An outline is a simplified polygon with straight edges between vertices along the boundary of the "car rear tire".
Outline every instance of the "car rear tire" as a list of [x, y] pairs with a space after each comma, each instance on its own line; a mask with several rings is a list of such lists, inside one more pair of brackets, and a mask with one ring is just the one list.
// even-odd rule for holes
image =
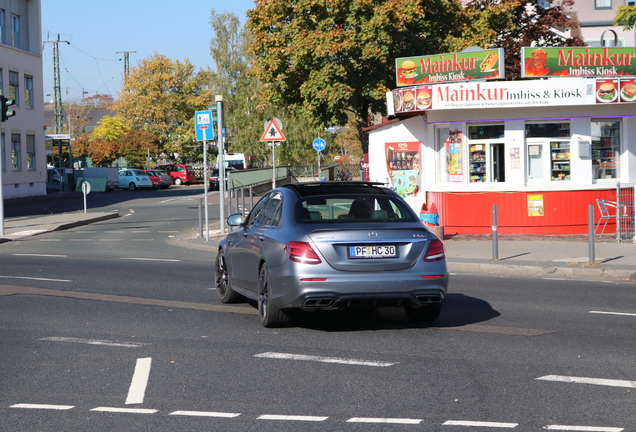
[[183, 183], [181, 179], [180, 178], [176, 178], [174, 181], [174, 184], [177, 185], [182, 185]]
[[236, 292], [231, 288], [230, 283], [226, 260], [223, 251], [218, 252], [215, 265], [215, 285], [219, 299], [224, 303], [235, 303], [239, 301], [242, 296]]
[[411, 306], [405, 307], [405, 312], [408, 319], [414, 322], [432, 322], [436, 320], [439, 316], [441, 312], [442, 308], [442, 303], [429, 305], [421, 306]]
[[258, 294], [258, 299], [257, 304], [260, 320], [262, 325], [267, 328], [279, 327], [289, 325], [291, 321], [287, 312], [279, 309], [271, 302], [271, 286], [269, 280], [269, 275], [267, 265], [263, 264], [259, 273]]
[[133, 182], [132, 181], [129, 185], [129, 190], [131, 191], [135, 191], [137, 187], [135, 183]]

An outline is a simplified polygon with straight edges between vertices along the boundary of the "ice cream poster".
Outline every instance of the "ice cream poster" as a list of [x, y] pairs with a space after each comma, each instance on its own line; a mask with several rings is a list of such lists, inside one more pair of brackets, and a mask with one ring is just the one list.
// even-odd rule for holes
[[450, 182], [460, 183], [464, 180], [462, 179], [463, 171], [462, 148], [462, 132], [456, 129], [450, 132], [445, 143], [447, 159], [447, 166]]
[[392, 188], [402, 197], [407, 197], [416, 194], [419, 182], [420, 169], [421, 165], [421, 142], [418, 141], [414, 142], [397, 142], [385, 143], [385, 150], [387, 170], [390, 178]]

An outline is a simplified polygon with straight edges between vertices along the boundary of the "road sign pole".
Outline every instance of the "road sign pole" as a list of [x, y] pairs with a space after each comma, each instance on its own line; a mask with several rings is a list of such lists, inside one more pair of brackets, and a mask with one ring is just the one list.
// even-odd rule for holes
[[225, 232], [225, 180], [226, 175], [225, 170], [225, 156], [223, 130], [224, 126], [223, 109], [223, 95], [216, 95], [215, 99], [217, 106], [218, 142], [218, 156], [217, 161], [219, 172], [219, 180], [220, 224], [219, 224], [221, 235]]
[[273, 174], [272, 181], [272, 189], [276, 189], [276, 173], [275, 154], [275, 150], [276, 142], [274, 141], [275, 142], [271, 142], [272, 148], [272, 163], [273, 171], [272, 176]]
[[[205, 224], [204, 222], [205, 230], [205, 241], [209, 241], [209, 222], [208, 203], [209, 181], [207, 159], [207, 153], [208, 141], [204, 139], [203, 142], [203, 155], [204, 177], [204, 212]], [[204, 129], [204, 134], [207, 138], [207, 132]]]

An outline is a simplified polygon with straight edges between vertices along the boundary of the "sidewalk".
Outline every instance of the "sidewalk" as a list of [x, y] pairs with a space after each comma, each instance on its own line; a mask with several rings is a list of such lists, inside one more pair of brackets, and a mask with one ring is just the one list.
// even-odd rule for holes
[[[497, 245], [497, 260], [494, 259], [492, 239], [488, 236], [449, 236], [444, 240], [450, 272], [487, 272], [501, 274], [520, 274], [537, 276], [636, 281], [636, 244], [631, 242], [617, 243], [611, 234], [607, 234], [601, 239], [595, 237], [594, 248], [594, 262], [590, 263], [589, 245], [587, 236], [561, 236], [549, 237], [519, 236], [500, 236]], [[16, 218], [5, 221], [4, 236], [0, 236], [0, 243], [32, 236], [47, 232], [66, 229], [119, 217], [118, 213], [78, 213], [56, 214], [32, 218]], [[171, 243], [184, 247], [215, 251], [222, 236], [219, 231], [210, 231], [209, 242], [195, 234], [184, 235], [173, 239]]]

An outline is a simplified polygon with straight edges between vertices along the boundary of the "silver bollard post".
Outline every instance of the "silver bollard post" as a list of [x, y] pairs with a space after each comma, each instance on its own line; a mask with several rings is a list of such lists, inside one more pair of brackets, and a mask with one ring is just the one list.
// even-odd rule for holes
[[199, 233], [199, 237], [203, 239], [203, 232], [202, 213], [202, 203], [203, 199], [199, 197], [198, 204], [198, 219], [199, 225], [198, 223]]
[[588, 205], [588, 233], [589, 255], [589, 263], [592, 264], [595, 262], [595, 253], [594, 234], [595, 236], [594, 229], [594, 205]]
[[494, 261], [498, 261], [498, 238], [497, 205], [492, 205], [492, 252]]

